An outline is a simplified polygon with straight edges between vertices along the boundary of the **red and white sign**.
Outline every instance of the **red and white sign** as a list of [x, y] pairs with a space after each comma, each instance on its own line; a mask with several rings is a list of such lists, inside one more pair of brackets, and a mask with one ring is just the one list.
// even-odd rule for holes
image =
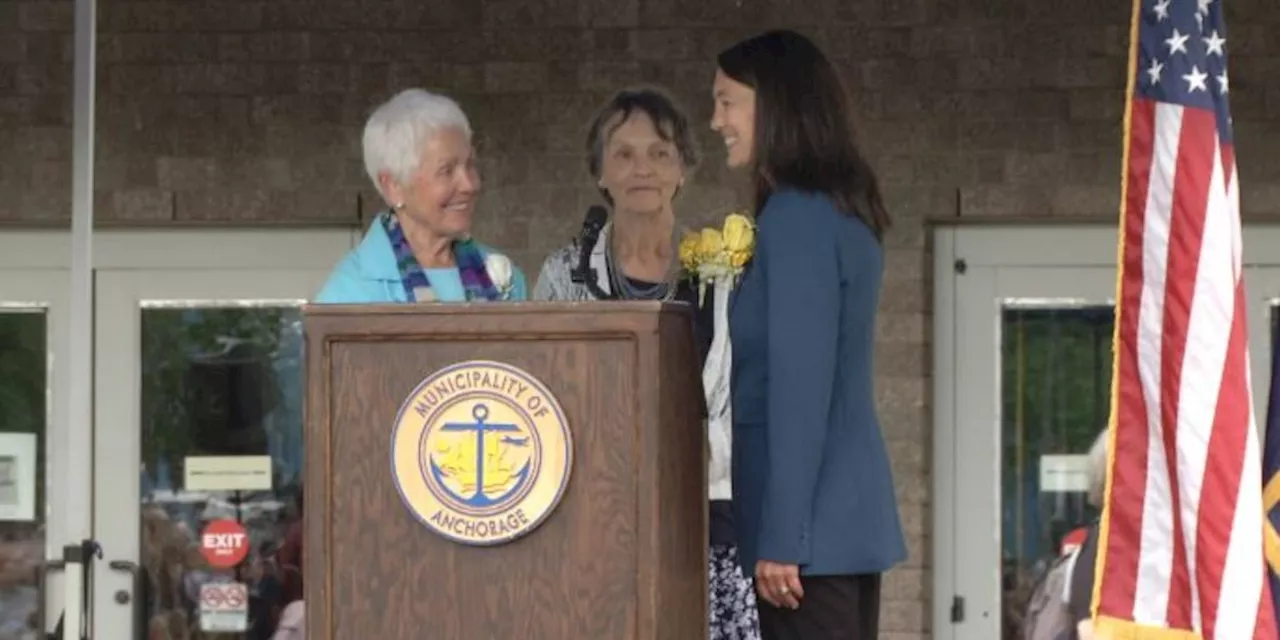
[[222, 569], [233, 568], [245, 560], [249, 551], [249, 540], [247, 532], [237, 521], [224, 519], [210, 522], [201, 534], [200, 541], [201, 552], [211, 567]]
[[206, 632], [243, 632], [247, 629], [248, 607], [249, 595], [247, 585], [240, 583], [204, 583], [200, 590], [200, 629]]

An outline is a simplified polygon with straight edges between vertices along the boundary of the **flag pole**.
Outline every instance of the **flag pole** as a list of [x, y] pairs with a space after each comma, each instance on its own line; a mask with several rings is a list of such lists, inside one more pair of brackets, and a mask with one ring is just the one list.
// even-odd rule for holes
[[[1116, 258], [1117, 270], [1115, 289], [1112, 346], [1113, 355], [1108, 423], [1107, 452], [1103, 507], [1099, 523], [1099, 549], [1107, 549], [1111, 503], [1111, 494], [1116, 452], [1116, 421], [1119, 398], [1119, 378], [1116, 374], [1120, 366], [1121, 319], [1122, 309], [1121, 301], [1124, 278], [1124, 250], [1126, 239], [1126, 213], [1128, 206], [1129, 162], [1138, 49], [1138, 34], [1142, 0], [1132, 0], [1125, 96], [1122, 132], [1122, 153]], [[1097, 624], [1102, 581], [1107, 553], [1099, 552], [1095, 559], [1095, 574], [1090, 606], [1090, 618]]]

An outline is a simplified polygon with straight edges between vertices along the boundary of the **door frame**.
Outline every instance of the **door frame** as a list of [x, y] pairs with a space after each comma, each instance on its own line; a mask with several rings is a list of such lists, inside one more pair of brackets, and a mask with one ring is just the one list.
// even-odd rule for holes
[[[68, 359], [69, 348], [68, 313], [69, 306], [68, 283], [69, 271], [37, 262], [35, 267], [14, 268], [16, 254], [4, 254], [0, 247], [0, 314], [8, 313], [15, 309], [34, 308], [42, 310], [45, 320], [45, 405], [44, 449], [46, 460], [43, 479], [45, 490], [44, 501], [35, 503], [36, 517], [44, 522], [44, 539], [41, 551], [41, 559], [60, 558], [63, 544], [49, 533], [54, 530], [65, 531], [67, 527], [67, 511], [51, 508], [60, 494], [59, 481], [71, 473], [69, 456], [51, 454], [59, 445], [67, 441], [69, 368], [63, 365]], [[61, 611], [62, 574], [53, 570], [45, 574], [48, 596], [42, 604], [45, 614], [37, 619], [49, 627], [56, 623], [47, 619], [52, 606]]]
[[[959, 554], [951, 534], [959, 523], [956, 466], [963, 426], [958, 410], [962, 372], [971, 377], [975, 373], [956, 357], [961, 344], [969, 337], [957, 335], [957, 322], [963, 302], [958, 295], [965, 270], [976, 267], [1007, 268], [1109, 268], [1114, 275], [1118, 256], [1118, 227], [1113, 221], [1091, 223], [1025, 224], [1010, 223], [954, 224], [940, 223], [931, 229], [933, 261], [932, 475], [931, 588], [932, 637], [936, 640], [952, 640], [958, 636], [958, 625], [952, 621], [956, 598], [966, 598], [955, 567]], [[1264, 317], [1268, 307], [1280, 300], [1280, 253], [1280, 223], [1246, 224], [1242, 235], [1251, 345], [1268, 336], [1269, 322], [1259, 326], [1252, 319]], [[1263, 393], [1270, 370], [1270, 357], [1251, 359], [1255, 411], [1267, 404]], [[1249, 284], [1254, 281], [1277, 293], [1259, 296]], [[968, 606], [964, 620], [973, 621], [976, 607]], [[998, 548], [1000, 535], [998, 526], [992, 542]], [[1264, 413], [1257, 413], [1260, 430]]]
[[[71, 234], [67, 229], [0, 229], [0, 274], [12, 276], [24, 272], [55, 273], [63, 280], [48, 292], [49, 344], [51, 363], [45, 483], [47, 502], [37, 506], [46, 516], [45, 559], [60, 559], [63, 546], [71, 543], [68, 522], [87, 517], [94, 535], [104, 523], [95, 514], [96, 495], [78, 493], [72, 501], [54, 488], [63, 485], [94, 487], [97, 463], [94, 457], [97, 409], [90, 407], [93, 423], [70, 425], [68, 407], [71, 373], [67, 367], [70, 344]], [[342, 253], [356, 246], [363, 236], [364, 226], [338, 225], [326, 227], [236, 227], [112, 228], [93, 231], [93, 267], [95, 277], [105, 272], [137, 270], [206, 272], [216, 270], [301, 269], [335, 266]], [[46, 632], [50, 631], [63, 607], [61, 574], [52, 571], [46, 584]], [[95, 568], [95, 588], [101, 591], [116, 583], [104, 561]], [[126, 554], [104, 549], [111, 558], [137, 555], [137, 548]], [[94, 313], [103, 304], [95, 286]], [[96, 354], [99, 327], [95, 327], [92, 343]], [[91, 375], [95, 377], [102, 363], [93, 362]], [[90, 460], [90, 464], [71, 464], [75, 460]], [[113, 634], [97, 636], [109, 640], [116, 640]]]
[[[33, 276], [49, 290], [34, 298], [24, 294], [25, 301], [46, 304], [48, 366], [45, 441], [45, 503], [35, 505], [45, 522], [43, 557], [45, 561], [61, 560], [63, 547], [71, 541], [68, 532], [76, 514], [92, 509], [90, 497], [77, 495], [77, 499], [68, 504], [62, 486], [90, 486], [89, 470], [71, 463], [72, 456], [64, 453], [67, 446], [79, 438], [85, 449], [90, 448], [90, 427], [72, 429], [68, 420], [71, 382], [70, 368], [64, 365], [70, 361], [70, 235], [67, 231], [15, 230], [0, 231], [0, 278]], [[46, 573], [43, 615], [38, 618], [44, 623], [46, 633], [51, 632], [63, 607], [63, 575], [59, 570]], [[9, 297], [0, 293], [0, 301]]]
[[[287, 307], [298, 308], [320, 289], [335, 260], [325, 259], [304, 262], [290, 261], [288, 268], [266, 264], [252, 268], [104, 269], [96, 277], [95, 426], [94, 460], [112, 461], [112, 465], [96, 464], [94, 510], [104, 516], [95, 519], [94, 536], [103, 546], [105, 561], [142, 564], [139, 510], [140, 480], [138, 471], [145, 459], [141, 453], [142, 393], [143, 311], [150, 309]], [[98, 639], [113, 640], [119, 631], [132, 625], [132, 606], [121, 606], [116, 595], [133, 591], [132, 574], [119, 571], [96, 572], [94, 622]], [[172, 478], [177, 488], [183, 487], [180, 474]], [[329, 247], [320, 254], [337, 248], [331, 239]], [[114, 519], [105, 514], [123, 514]]]

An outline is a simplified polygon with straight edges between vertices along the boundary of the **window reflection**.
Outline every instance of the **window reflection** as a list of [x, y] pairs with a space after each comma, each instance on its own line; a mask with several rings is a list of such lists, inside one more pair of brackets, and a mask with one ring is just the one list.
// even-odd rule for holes
[[[152, 630], [174, 640], [204, 637], [199, 608], [201, 586], [211, 582], [241, 582], [249, 586], [250, 598], [245, 632], [217, 634], [218, 638], [269, 639], [283, 606], [301, 597], [302, 421], [302, 326], [298, 307], [240, 305], [233, 308], [154, 306], [142, 310], [141, 370], [142, 560], [150, 580], [150, 623]], [[271, 489], [259, 490], [207, 487], [189, 490], [184, 480], [188, 458], [195, 456], [270, 457]], [[200, 551], [199, 534], [214, 520], [232, 520], [243, 527], [249, 538], [248, 558], [232, 569], [212, 567]]]
[[1002, 427], [1002, 532], [1004, 638], [1023, 638], [1022, 619], [1032, 590], [1058, 552], [1064, 536], [1098, 518], [1098, 510], [1088, 503], [1080, 474], [1058, 473], [1068, 469], [1087, 470], [1087, 452], [1108, 421], [1114, 317], [1112, 306], [1052, 303], [1042, 304], [1009, 304], [1003, 309], [1001, 333]]
[[[0, 520], [0, 640], [34, 638], [43, 601], [38, 578], [44, 554], [45, 536], [45, 456], [48, 398], [47, 320], [45, 310], [37, 307], [0, 307], [0, 434], [11, 443], [34, 438], [34, 460], [21, 460], [11, 451], [0, 452], [0, 461], [7, 459], [7, 490], [0, 490], [0, 511], [8, 514]], [[33, 504], [23, 504], [23, 483], [35, 482]], [[33, 474], [27, 469], [30, 463], [36, 466]]]

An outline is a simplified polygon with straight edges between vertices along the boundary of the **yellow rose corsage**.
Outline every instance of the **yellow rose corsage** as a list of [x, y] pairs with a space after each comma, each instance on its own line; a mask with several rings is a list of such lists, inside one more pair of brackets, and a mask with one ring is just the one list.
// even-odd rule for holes
[[751, 258], [755, 242], [755, 228], [751, 219], [743, 213], [735, 212], [726, 216], [721, 228], [708, 227], [698, 231], [685, 232], [679, 246], [679, 258], [686, 273], [697, 280], [701, 305], [707, 283], [727, 280], [731, 285], [742, 272], [745, 265]]

